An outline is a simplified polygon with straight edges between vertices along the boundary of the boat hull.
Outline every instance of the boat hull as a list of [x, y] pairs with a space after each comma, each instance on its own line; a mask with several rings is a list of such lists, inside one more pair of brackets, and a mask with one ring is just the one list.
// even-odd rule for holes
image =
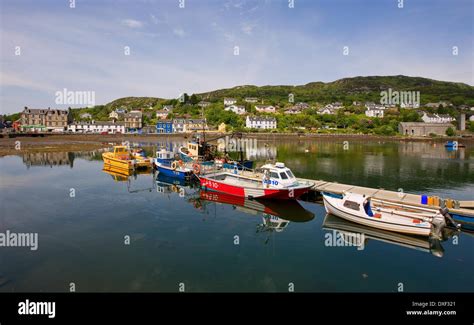
[[160, 174], [161, 175], [178, 179], [183, 180], [189, 179], [192, 175], [193, 174], [192, 170], [190, 170], [186, 168], [182, 168], [180, 167], [176, 169], [174, 169], [171, 167], [164, 165], [160, 163], [156, 163], [155, 165], [157, 169]]
[[358, 215], [349, 213], [338, 206], [337, 200], [341, 200], [340, 199], [323, 195], [323, 199], [325, 208], [327, 212], [336, 216], [352, 222], [375, 228], [402, 233], [424, 236], [429, 236], [431, 233], [431, 227], [393, 223], [394, 222], [387, 222], [377, 219], [378, 218], [360, 216]]
[[280, 199], [287, 200], [296, 199], [307, 192], [313, 186], [311, 185], [293, 188], [258, 188], [232, 185], [227, 183], [201, 176], [200, 181], [201, 188], [208, 191], [214, 191], [228, 194], [240, 197], [252, 198], [275, 199]]
[[132, 160], [127, 160], [119, 159], [112, 157], [112, 155], [108, 153], [105, 153], [102, 155], [104, 164], [107, 165], [125, 170], [130, 171], [134, 170], [135, 168], [134, 164]]

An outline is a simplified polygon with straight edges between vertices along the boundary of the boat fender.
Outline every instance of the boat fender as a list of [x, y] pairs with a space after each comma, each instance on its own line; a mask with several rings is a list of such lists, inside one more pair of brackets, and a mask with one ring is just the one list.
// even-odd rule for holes
[[176, 170], [178, 166], [178, 161], [173, 161], [171, 165], [171, 168], [174, 170]]
[[193, 170], [194, 174], [199, 174], [200, 172], [200, 165], [196, 163], [194, 163], [193, 166]]
[[234, 174], [238, 174], [238, 169], [237, 165], [234, 165], [234, 172], [233, 170]]

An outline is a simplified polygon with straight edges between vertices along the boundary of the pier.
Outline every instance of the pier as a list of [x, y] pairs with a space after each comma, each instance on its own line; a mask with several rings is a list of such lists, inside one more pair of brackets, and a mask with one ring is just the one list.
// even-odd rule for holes
[[[351, 192], [372, 197], [373, 199], [405, 205], [407, 207], [420, 207], [437, 209], [446, 201], [440, 197], [438, 201], [440, 204], [430, 204], [432, 205], [421, 204], [421, 195], [387, 190], [381, 188], [379, 189], [358, 186], [320, 180], [315, 180], [298, 178], [299, 181], [305, 181], [314, 182], [315, 184], [311, 190], [314, 194], [318, 194], [322, 192], [328, 192], [337, 194], [341, 194], [344, 192]], [[474, 201], [455, 201], [455, 207], [448, 207], [449, 211], [453, 213], [474, 218]]]

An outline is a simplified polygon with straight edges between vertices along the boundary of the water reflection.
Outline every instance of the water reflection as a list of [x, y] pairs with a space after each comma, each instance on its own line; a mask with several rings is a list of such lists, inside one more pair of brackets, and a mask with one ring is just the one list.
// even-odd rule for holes
[[145, 170], [141, 170], [131, 171], [104, 164], [102, 171], [107, 174], [111, 176], [112, 179], [116, 182], [126, 182], [127, 186], [127, 191], [130, 193], [136, 193], [146, 191], [150, 192], [156, 189], [156, 185], [152, 178], [152, 180], [149, 187], [139, 188], [134, 188], [132, 180], [136, 180], [141, 175], [149, 176], [152, 172], [151, 169]]
[[73, 168], [73, 163], [75, 158], [75, 154], [71, 152], [29, 152], [22, 155], [22, 159], [27, 168], [38, 166], [48, 167], [59, 166], [70, 166], [70, 168]]
[[444, 240], [435, 239], [433, 238], [409, 235], [382, 230], [354, 223], [332, 215], [326, 214], [323, 224], [323, 229], [333, 233], [325, 233], [325, 238], [327, 242], [326, 246], [355, 246], [359, 250], [363, 250], [368, 244], [370, 240], [374, 240], [389, 244], [417, 250], [432, 254], [438, 257], [443, 257], [444, 253], [444, 249], [441, 243], [459, 232], [452, 230], [446, 229]]
[[222, 193], [205, 191], [201, 190], [199, 196], [202, 206], [206, 207], [210, 203], [229, 205], [234, 209], [247, 214], [262, 217], [262, 223], [257, 225], [257, 233], [276, 232], [281, 232], [287, 227], [290, 222], [307, 222], [314, 219], [314, 214], [303, 207], [295, 200], [287, 201], [283, 203], [280, 201], [249, 199], [230, 195]]

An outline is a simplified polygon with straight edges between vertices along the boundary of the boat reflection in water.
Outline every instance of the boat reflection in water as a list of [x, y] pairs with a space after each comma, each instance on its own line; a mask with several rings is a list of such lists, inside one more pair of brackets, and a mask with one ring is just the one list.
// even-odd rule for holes
[[110, 165], [104, 164], [103, 168], [103, 172], [110, 175], [115, 182], [127, 182], [127, 188], [128, 192], [133, 193], [148, 191], [150, 192], [155, 189], [155, 184], [153, 181], [150, 187], [135, 189], [132, 185], [132, 179], [135, 180], [141, 175], [149, 175], [153, 171], [150, 169], [146, 169], [131, 171], [133, 170], [127, 170], [120, 168], [115, 167]]
[[322, 225], [324, 230], [331, 230], [336, 236], [340, 236], [344, 244], [348, 246], [356, 246], [358, 250], [364, 249], [370, 239], [380, 241], [385, 243], [392, 244], [425, 252], [430, 253], [438, 257], [443, 257], [444, 253], [444, 249], [441, 244], [441, 242], [446, 240], [450, 237], [458, 232], [455, 229], [450, 231], [446, 229], [444, 238], [443, 240], [432, 238], [387, 231], [365, 226], [351, 222], [330, 214], [327, 214]]
[[306, 222], [311, 220], [314, 218], [314, 214], [303, 207], [295, 200], [287, 200], [283, 203], [279, 201], [250, 199], [244, 197], [240, 197], [223, 193], [216, 192], [200, 191], [200, 199], [203, 205], [206, 202], [214, 202], [223, 204], [232, 205], [234, 209], [246, 213], [246, 214], [257, 215], [261, 214], [263, 222], [257, 226], [257, 233], [262, 232], [281, 232], [287, 227], [290, 222]]
[[187, 196], [193, 192], [195, 185], [191, 180], [183, 179], [167, 176], [159, 172], [156, 179], [157, 192], [164, 194], [176, 193], [183, 197]]

